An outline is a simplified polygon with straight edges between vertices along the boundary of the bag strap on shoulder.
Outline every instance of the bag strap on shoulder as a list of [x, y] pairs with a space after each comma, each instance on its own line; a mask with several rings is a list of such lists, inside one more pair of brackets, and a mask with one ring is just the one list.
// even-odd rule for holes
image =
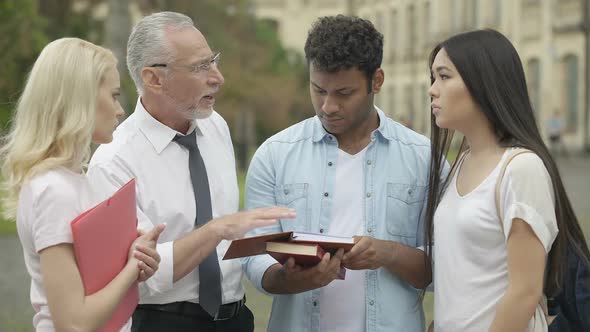
[[497, 215], [500, 221], [500, 224], [503, 231], [503, 215], [501, 209], [501, 199], [500, 195], [501, 185], [507, 167], [512, 160], [517, 156], [521, 154], [528, 153], [533, 153], [531, 150], [519, 148], [514, 151], [507, 157], [502, 166], [498, 175], [497, 180], [495, 187], [495, 202]]
[[[503, 220], [503, 216], [501, 210], [501, 203], [500, 194], [501, 184], [507, 167], [512, 160], [517, 156], [521, 154], [528, 153], [534, 153], [533, 151], [526, 149], [518, 148], [509, 155], [504, 162], [500, 170], [495, 187], [495, 201], [496, 209], [502, 232], [504, 232]], [[543, 294], [539, 303], [539, 304], [544, 315], [545, 321], [547, 321], [548, 314], [547, 301], [546, 296]]]

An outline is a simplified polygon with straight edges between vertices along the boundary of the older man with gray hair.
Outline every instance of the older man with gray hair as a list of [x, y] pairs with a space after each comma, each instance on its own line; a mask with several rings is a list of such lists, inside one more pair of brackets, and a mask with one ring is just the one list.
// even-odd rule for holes
[[127, 64], [140, 96], [133, 114], [116, 129], [112, 143], [99, 147], [91, 160], [88, 175], [94, 186], [102, 196], [110, 195], [131, 178], [137, 178], [137, 196], [139, 227], [148, 229], [160, 223], [167, 223], [167, 230], [160, 236], [157, 249], [161, 257], [160, 269], [141, 289], [141, 302], [133, 316], [132, 331], [253, 331], [253, 315], [245, 305], [244, 290], [241, 283], [242, 273], [239, 261], [221, 261], [230, 240], [241, 237], [252, 228], [269, 225], [279, 218], [291, 218], [296, 215], [291, 209], [271, 207], [238, 213], [238, 190], [233, 149], [228, 126], [222, 117], [213, 110], [216, 94], [225, 80], [219, 70], [220, 53], [212, 51], [205, 38], [186, 15], [170, 12], [161, 12], [145, 17], [134, 27], [128, 42]]

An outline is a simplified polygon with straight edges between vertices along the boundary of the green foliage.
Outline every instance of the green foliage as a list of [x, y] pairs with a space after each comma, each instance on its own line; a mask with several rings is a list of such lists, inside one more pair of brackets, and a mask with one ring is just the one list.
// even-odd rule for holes
[[40, 51], [47, 42], [47, 38], [43, 30], [47, 23], [37, 12], [37, 2], [33, 0], [6, 0], [0, 2], [0, 33], [1, 37], [0, 42], [0, 64], [0, 118], [0, 127], [5, 128], [11, 113], [11, 110], [26, 79], [26, 74]]
[[243, 140], [236, 128], [243, 119], [242, 113], [247, 112], [255, 117], [256, 143], [260, 143], [273, 133], [313, 114], [309, 101], [307, 86], [307, 69], [302, 57], [283, 48], [278, 37], [275, 25], [271, 21], [257, 20], [252, 16], [250, 1], [242, 0], [207, 0], [187, 2], [169, 0], [158, 10], [171, 10], [184, 13], [192, 17], [197, 27], [205, 36], [211, 48], [222, 52], [221, 70], [225, 78], [225, 83], [217, 99], [216, 109], [223, 115], [233, 132], [234, 141]]
[[[0, 47], [1, 51], [0, 56], [0, 116], [0, 130], [5, 130], [15, 105], [26, 81], [27, 75], [40, 52], [49, 41], [66, 36], [74, 36], [95, 42], [99, 42], [102, 35], [102, 24], [91, 19], [91, 5], [85, 11], [73, 12], [71, 0], [2, 0], [0, 4]], [[89, 1], [93, 3], [97, 1]]]

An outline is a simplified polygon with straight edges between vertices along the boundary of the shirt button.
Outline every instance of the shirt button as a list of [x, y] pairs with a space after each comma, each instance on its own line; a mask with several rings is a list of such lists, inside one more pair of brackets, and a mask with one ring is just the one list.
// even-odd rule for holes
[[318, 302], [317, 304], [317, 301], [313, 301], [313, 306], [317, 306]]
[[328, 166], [332, 166], [334, 164], [332, 162], [328, 162]]
[[333, 139], [332, 136], [328, 136], [328, 139], [331, 140]]
[[371, 163], [371, 160], [367, 160], [367, 165], [371, 165], [372, 161]]
[[318, 231], [320, 231], [320, 233], [324, 233], [324, 229], [322, 228]]
[[328, 197], [329, 195], [328, 191], [327, 193], [326, 191], [324, 194], [325, 197]]
[[371, 197], [371, 193], [370, 192], [366, 194], [366, 197], [369, 198]]
[[411, 195], [412, 195], [413, 191], [412, 189], [408, 189], [408, 194]]
[[374, 305], [374, 301], [372, 299], [369, 303], [371, 306]]
[[369, 233], [373, 232], [372, 231], [372, 228], [368, 228], [367, 231]]
[[290, 191], [287, 189], [285, 189], [284, 192], [285, 195], [288, 195]]

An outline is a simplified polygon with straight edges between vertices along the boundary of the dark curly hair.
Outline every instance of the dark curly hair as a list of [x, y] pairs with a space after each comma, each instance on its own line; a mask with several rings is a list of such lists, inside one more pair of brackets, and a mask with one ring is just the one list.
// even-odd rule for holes
[[313, 65], [315, 69], [328, 72], [334, 72], [345, 69], [356, 67], [364, 73], [368, 81], [368, 89], [371, 93], [371, 83], [374, 72], [381, 66], [383, 54], [383, 36], [370, 21], [352, 16], [337, 15], [321, 17], [313, 24], [306, 41], [304, 50], [308, 65]]

